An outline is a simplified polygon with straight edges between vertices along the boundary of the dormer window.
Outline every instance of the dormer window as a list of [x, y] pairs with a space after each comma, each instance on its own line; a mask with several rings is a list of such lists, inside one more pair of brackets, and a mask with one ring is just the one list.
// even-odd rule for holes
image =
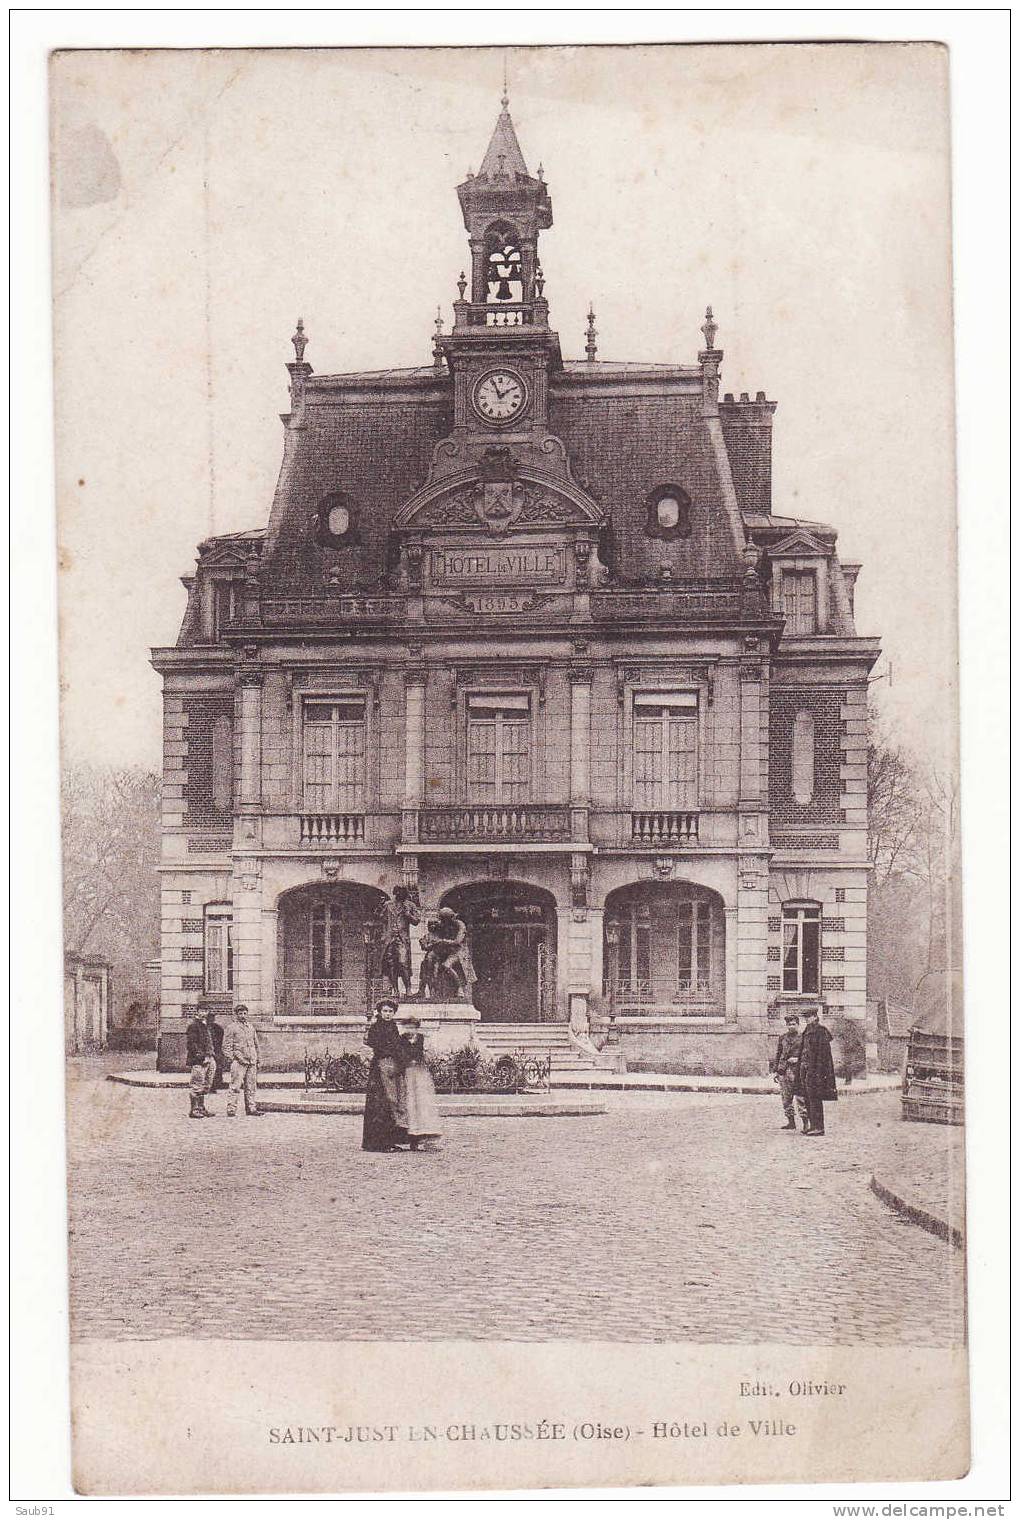
[[333, 492], [321, 500], [313, 518], [313, 524], [318, 542], [324, 546], [333, 547], [348, 547], [356, 543], [357, 510], [351, 497], [345, 492]]
[[788, 635], [809, 635], [818, 632], [818, 611], [817, 578], [814, 570], [794, 569], [783, 569], [781, 573], [781, 610], [786, 622], [784, 631]]
[[676, 485], [666, 484], [654, 490], [646, 501], [646, 531], [649, 536], [667, 541], [689, 536], [691, 531], [691, 501], [686, 492]]

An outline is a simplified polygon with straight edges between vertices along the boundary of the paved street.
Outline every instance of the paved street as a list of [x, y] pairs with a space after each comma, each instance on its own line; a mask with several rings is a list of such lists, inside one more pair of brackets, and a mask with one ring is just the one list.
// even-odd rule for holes
[[217, 1121], [188, 1122], [186, 1095], [118, 1087], [78, 1063], [68, 1076], [73, 1330], [76, 1338], [236, 1337], [241, 1338], [594, 1340], [949, 1345], [962, 1338], [962, 1253], [897, 1217], [868, 1191], [871, 1173], [939, 1143], [931, 1126], [900, 1124], [895, 1095], [857, 1098], [827, 1108], [830, 1136], [817, 1142], [782, 1133], [777, 1099], [728, 1095], [612, 1093], [601, 1118], [451, 1119], [443, 1151], [433, 1154], [365, 1155], [357, 1118], [273, 1114], [259, 1121], [225, 1120], [222, 1093], [213, 1100]]

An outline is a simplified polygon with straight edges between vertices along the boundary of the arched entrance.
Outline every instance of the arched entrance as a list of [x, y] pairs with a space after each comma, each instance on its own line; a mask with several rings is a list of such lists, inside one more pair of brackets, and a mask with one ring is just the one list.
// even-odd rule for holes
[[721, 896], [710, 889], [685, 882], [642, 883], [615, 889], [606, 899], [604, 919], [604, 989], [616, 1010], [692, 1016], [721, 1014], [725, 1007], [725, 915]]
[[385, 895], [379, 890], [359, 884], [319, 882], [295, 888], [282, 894], [278, 902], [278, 932], [276, 1014], [298, 1018], [364, 1015], [376, 995], [378, 976], [374, 961], [375, 920]]
[[476, 883], [455, 888], [446, 893], [441, 903], [452, 908], [464, 922], [468, 930], [475, 973], [474, 1002], [485, 1022], [514, 1022], [549, 1020], [556, 1018], [556, 971], [557, 925], [555, 900], [550, 892], [521, 883], [508, 881]]

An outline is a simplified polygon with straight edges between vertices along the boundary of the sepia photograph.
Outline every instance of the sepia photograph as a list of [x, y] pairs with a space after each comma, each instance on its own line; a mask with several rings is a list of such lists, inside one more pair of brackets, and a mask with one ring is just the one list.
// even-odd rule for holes
[[[964, 1043], [948, 54], [935, 42], [700, 46], [58, 50], [50, 61], [70, 1344], [75, 1488], [84, 1495], [955, 1479], [969, 1467], [964, 1180]], [[160, 1438], [123, 1439], [139, 1399], [167, 1416]]]

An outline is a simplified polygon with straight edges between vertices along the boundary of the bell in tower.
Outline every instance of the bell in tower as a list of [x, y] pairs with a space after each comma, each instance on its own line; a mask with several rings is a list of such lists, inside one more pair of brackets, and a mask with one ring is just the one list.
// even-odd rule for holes
[[535, 281], [540, 278], [537, 248], [539, 232], [552, 226], [552, 207], [545, 180], [529, 175], [508, 108], [508, 96], [504, 93], [497, 122], [477, 176], [471, 174], [457, 190], [469, 239], [472, 259], [470, 324], [474, 326], [498, 327], [547, 326], [547, 309]]

